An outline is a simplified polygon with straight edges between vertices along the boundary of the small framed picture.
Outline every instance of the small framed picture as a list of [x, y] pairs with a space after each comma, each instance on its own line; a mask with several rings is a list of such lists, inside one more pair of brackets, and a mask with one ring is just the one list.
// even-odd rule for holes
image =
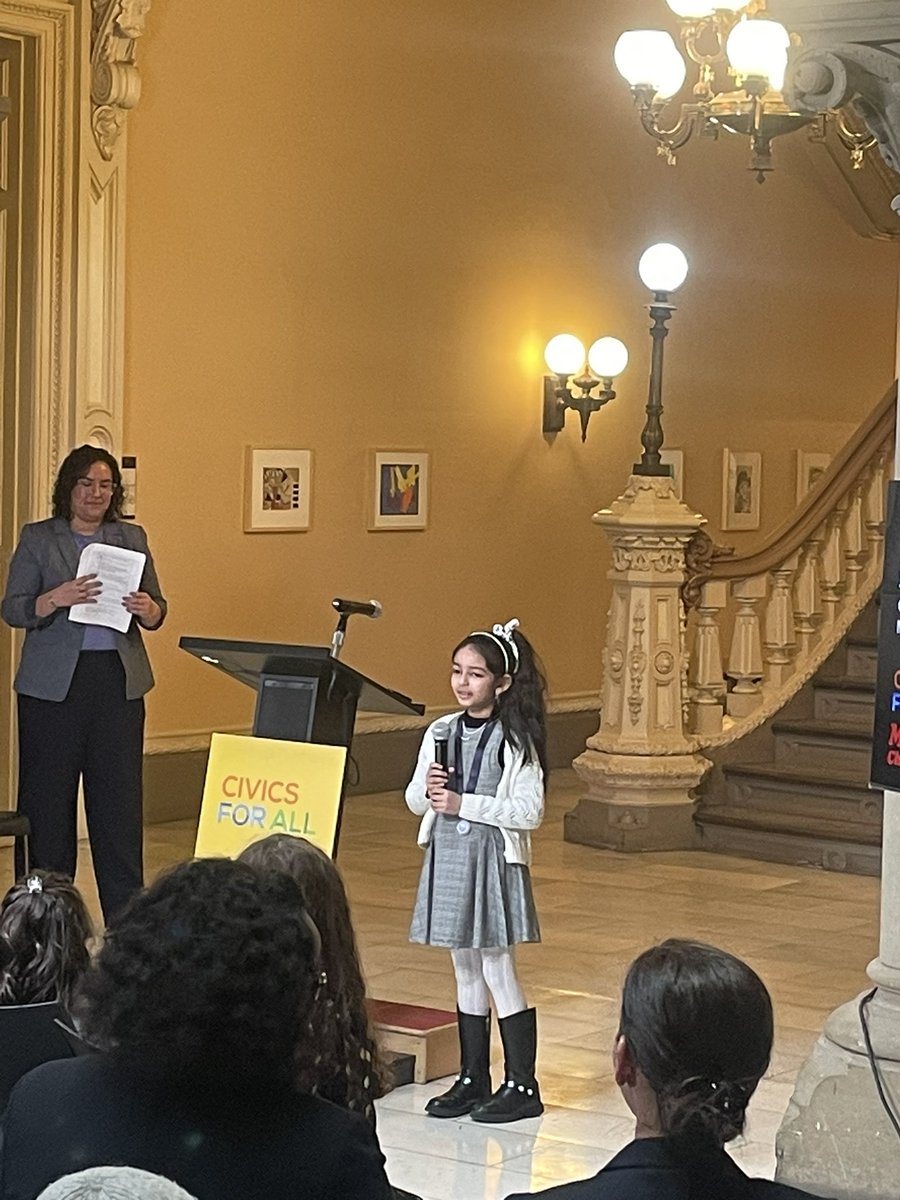
[[678, 500], [683, 500], [684, 466], [684, 452], [679, 449], [667, 449], [660, 450], [660, 461], [664, 464], [673, 466], [673, 474], [674, 494]]
[[246, 451], [244, 486], [244, 532], [290, 532], [308, 530], [310, 522], [311, 474], [312, 451], [297, 449], [248, 447]]
[[371, 488], [370, 530], [422, 530], [428, 526], [429, 453], [418, 451], [375, 451], [373, 457]]
[[831, 461], [831, 455], [822, 453], [798, 451], [796, 453], [796, 500], [799, 504], [824, 472], [829, 468]]
[[754, 530], [760, 527], [761, 455], [757, 452], [732, 451], [725, 448], [723, 456], [722, 497], [722, 530]]

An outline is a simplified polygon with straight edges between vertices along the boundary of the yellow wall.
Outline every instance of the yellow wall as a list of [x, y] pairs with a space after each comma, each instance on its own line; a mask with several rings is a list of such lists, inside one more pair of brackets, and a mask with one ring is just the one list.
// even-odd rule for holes
[[[145, 93], [129, 124], [127, 450], [139, 455], [139, 519], [147, 526], [172, 609], [167, 627], [150, 640], [159, 683], [150, 705], [150, 731], [159, 735], [249, 721], [251, 694], [189, 659], [175, 648], [180, 634], [323, 642], [331, 631], [329, 599], [338, 593], [383, 600], [384, 619], [352, 625], [346, 658], [361, 669], [432, 704], [447, 700], [446, 656], [471, 627], [517, 614], [544, 656], [555, 694], [596, 691], [607, 593], [605, 541], [589, 516], [620, 492], [639, 448], [650, 346], [636, 259], [656, 239], [677, 240], [692, 262], [667, 345], [666, 442], [686, 451], [687, 498], [718, 526], [721, 447], [764, 452], [763, 536], [793, 503], [795, 449], [835, 450], [892, 379], [897, 253], [890, 245], [860, 240], [844, 225], [816, 183], [802, 136], [776, 147], [778, 171], [760, 188], [746, 169], [743, 141], [689, 145], [673, 170], [658, 159], [610, 62], [617, 31], [661, 19], [662, 2], [399, 0], [386, 4], [271, 0], [253, 21], [246, 0], [221, 0], [207, 13], [191, 0], [155, 0], [139, 51]], [[606, 331], [624, 338], [633, 354], [617, 400], [593, 420], [586, 446], [571, 425], [551, 445], [540, 434], [540, 350], [549, 335], [568, 327], [588, 341]], [[312, 527], [306, 534], [251, 535], [241, 532], [241, 460], [247, 443], [312, 448], [316, 464]], [[433, 454], [432, 522], [426, 533], [366, 532], [367, 454], [374, 448], [425, 448]], [[757, 534], [728, 534], [728, 542], [745, 547]]]

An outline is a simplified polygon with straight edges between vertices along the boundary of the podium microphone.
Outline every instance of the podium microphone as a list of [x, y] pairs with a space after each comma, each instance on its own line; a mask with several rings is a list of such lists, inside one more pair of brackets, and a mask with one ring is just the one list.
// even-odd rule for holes
[[336, 598], [332, 600], [332, 606], [342, 618], [352, 615], [362, 615], [374, 619], [381, 616], [384, 608], [378, 600], [362, 601], [355, 601], [346, 599]]
[[378, 600], [362, 601], [356, 601], [340, 598], [333, 598], [332, 605], [339, 615], [339, 619], [331, 640], [331, 656], [335, 659], [339, 658], [345, 635], [348, 620], [351, 615], [363, 615], [373, 619], [379, 617], [383, 611], [383, 605]]

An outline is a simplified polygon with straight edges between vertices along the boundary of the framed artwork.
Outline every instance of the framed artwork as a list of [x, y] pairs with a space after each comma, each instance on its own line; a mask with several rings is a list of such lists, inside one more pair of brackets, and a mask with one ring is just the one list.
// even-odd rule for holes
[[310, 516], [311, 474], [312, 451], [297, 449], [248, 447], [246, 451], [244, 486], [244, 532], [282, 532], [303, 531], [309, 528]]
[[678, 500], [683, 500], [684, 452], [679, 449], [661, 449], [660, 454], [660, 461], [664, 464], [673, 466], [673, 474], [674, 494]]
[[723, 456], [722, 497], [722, 518], [721, 529], [726, 530], [754, 530], [760, 527], [761, 458], [759, 452], [732, 451], [725, 448]]
[[799, 450], [796, 453], [796, 500], [798, 505], [811, 489], [821, 475], [827, 470], [831, 462], [831, 455], [823, 453], [807, 452]]
[[417, 451], [374, 451], [371, 485], [371, 502], [369, 530], [422, 530], [428, 526], [429, 453]]

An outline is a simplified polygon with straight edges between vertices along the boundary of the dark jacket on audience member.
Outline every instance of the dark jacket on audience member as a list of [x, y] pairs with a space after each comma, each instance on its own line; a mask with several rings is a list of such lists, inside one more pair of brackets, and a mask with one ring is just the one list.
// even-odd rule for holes
[[4, 1121], [0, 1169], [1, 1200], [33, 1200], [47, 1184], [66, 1174], [99, 1165], [128, 1165], [169, 1177], [200, 1200], [273, 1200], [293, 1197], [314, 1200], [391, 1200], [378, 1140], [364, 1118], [315, 1097], [296, 1095], [276, 1086], [226, 1091], [219, 1085], [203, 1089], [154, 1085], [105, 1054], [46, 1063], [30, 1072], [14, 1087]]
[[[787, 1186], [766, 1180], [748, 1178], [724, 1150], [714, 1151], [685, 1167], [673, 1155], [664, 1138], [636, 1139], [621, 1150], [598, 1174], [589, 1179], [566, 1184], [537, 1193], [544, 1200], [678, 1200], [809, 1200], [808, 1194]], [[506, 1200], [531, 1200], [523, 1192]]]

